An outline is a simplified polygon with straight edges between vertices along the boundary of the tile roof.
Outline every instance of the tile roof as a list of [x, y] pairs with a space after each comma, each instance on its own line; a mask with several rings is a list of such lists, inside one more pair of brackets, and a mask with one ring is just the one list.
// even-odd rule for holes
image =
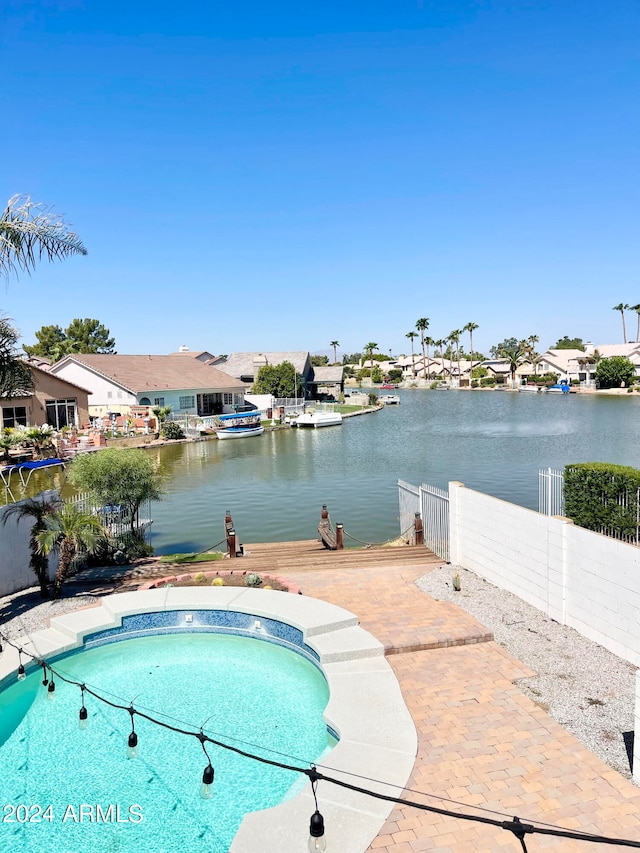
[[254, 376], [254, 360], [262, 360], [271, 365], [278, 365], [286, 361], [291, 362], [298, 373], [304, 374], [309, 356], [308, 351], [290, 351], [288, 352], [240, 352], [230, 354], [225, 362], [216, 364], [217, 369], [237, 378], [244, 376]]
[[315, 383], [341, 383], [344, 377], [344, 374], [342, 365], [325, 365], [321, 366], [313, 366], [313, 378], [311, 381]]
[[244, 388], [239, 382], [217, 368], [208, 365], [194, 358], [185, 358], [181, 355], [73, 354], [64, 358], [54, 366], [54, 374], [56, 368], [72, 361], [85, 366], [120, 385], [127, 390], [135, 394], [145, 391], [156, 390], [172, 390], [193, 389], [229, 391], [240, 391]]

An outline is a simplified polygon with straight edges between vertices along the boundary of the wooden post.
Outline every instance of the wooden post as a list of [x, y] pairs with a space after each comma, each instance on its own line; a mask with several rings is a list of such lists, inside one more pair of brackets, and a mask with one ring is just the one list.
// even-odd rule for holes
[[325, 520], [329, 518], [329, 514], [327, 509], [327, 505], [322, 505], [321, 516], [321, 520]]
[[343, 524], [338, 523], [336, 526], [336, 549], [340, 550], [344, 548], [343, 530]]
[[423, 523], [419, 512], [416, 512], [415, 515], [414, 525], [415, 535], [415, 545], [424, 545]]
[[227, 541], [228, 553], [230, 558], [236, 558], [236, 532], [232, 527], [227, 534]]

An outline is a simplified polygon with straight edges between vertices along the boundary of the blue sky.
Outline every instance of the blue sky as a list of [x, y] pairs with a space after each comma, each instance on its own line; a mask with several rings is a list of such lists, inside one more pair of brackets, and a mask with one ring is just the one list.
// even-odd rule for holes
[[[214, 351], [305, 349], [328, 352], [334, 338], [350, 353], [375, 340], [383, 352], [409, 351], [406, 335], [425, 316], [435, 339], [473, 320], [475, 348], [485, 351], [505, 337], [537, 334], [543, 349], [565, 334], [604, 343], [622, 339], [618, 302], [639, 303], [638, 248], [640, 73], [640, 7], [635, 0], [343, 0], [224, 3], [214, 0], [145, 3], [116, 0], [4, 0], [0, 14], [4, 154], [0, 171], [5, 198], [24, 192], [64, 213], [89, 249], [88, 256], [48, 265], [1, 286], [0, 310], [12, 318], [29, 344], [42, 324], [66, 325], [75, 317], [97, 317], [112, 331], [119, 352], [170, 352], [182, 345]], [[635, 336], [635, 315], [629, 318], [630, 338]]]

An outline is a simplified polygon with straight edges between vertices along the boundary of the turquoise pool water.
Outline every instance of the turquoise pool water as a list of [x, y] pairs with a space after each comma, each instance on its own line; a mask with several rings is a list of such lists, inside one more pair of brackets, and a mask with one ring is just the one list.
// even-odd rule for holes
[[[274, 806], [302, 783], [299, 774], [271, 768], [213, 746], [209, 750], [215, 770], [214, 799], [204, 802], [198, 794], [206, 759], [198, 741], [160, 728], [136, 717], [140, 756], [133, 761], [126, 758], [130, 716], [88, 696], [89, 727], [82, 732], [78, 727], [80, 689], [58, 682], [53, 703], [49, 701], [38, 670], [22, 682], [13, 683], [0, 693], [0, 806], [26, 806], [31, 811], [6, 809], [0, 817], [0, 847], [10, 853], [185, 853], [226, 853], [245, 813]], [[298, 654], [267, 642], [217, 634], [172, 635], [122, 641], [82, 652], [58, 661], [54, 667], [121, 703], [165, 714], [183, 728], [203, 728], [208, 735], [269, 757], [275, 757], [258, 746], [315, 762], [333, 744], [321, 716], [328, 700], [328, 687], [320, 670]]]

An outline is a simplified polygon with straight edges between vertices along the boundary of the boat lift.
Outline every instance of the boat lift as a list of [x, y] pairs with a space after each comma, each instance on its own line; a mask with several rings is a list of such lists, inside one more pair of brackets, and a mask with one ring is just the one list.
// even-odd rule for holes
[[[52, 458], [43, 460], [20, 462], [6, 467], [0, 470], [0, 477], [5, 489], [5, 505], [9, 503], [9, 496], [13, 502], [17, 501], [12, 488], [12, 478], [15, 473], [18, 476], [21, 484], [21, 491], [20, 498], [24, 497], [24, 494], [29, 484], [30, 479], [35, 471], [44, 470], [49, 478], [52, 488], [55, 488], [55, 484], [48, 469], [53, 468], [61, 468], [64, 472], [65, 468], [65, 463], [60, 458]], [[18, 488], [16, 484], [13, 488]]]

